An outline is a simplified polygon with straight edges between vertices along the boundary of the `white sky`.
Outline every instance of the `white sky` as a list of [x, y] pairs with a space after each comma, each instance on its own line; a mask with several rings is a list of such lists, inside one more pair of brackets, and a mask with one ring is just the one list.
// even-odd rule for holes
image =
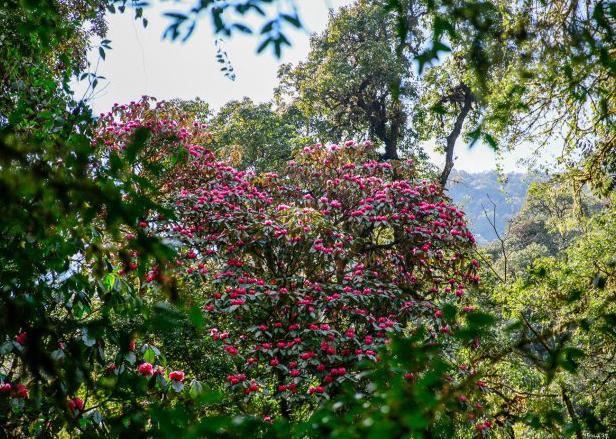
[[[295, 63], [305, 58], [309, 50], [309, 33], [322, 31], [326, 26], [329, 6], [335, 8], [352, 3], [352, 0], [298, 0], [300, 16], [306, 30], [294, 31], [289, 27], [287, 33], [293, 45], [285, 50], [281, 60], [277, 60], [268, 49], [257, 56], [256, 51], [258, 40], [257, 35], [246, 36], [238, 34], [223, 44], [237, 76], [235, 82], [224, 77], [215, 58], [216, 50], [208, 17], [204, 17], [190, 39], [185, 43], [162, 40], [162, 34], [168, 22], [161, 12], [174, 10], [175, 6], [169, 2], [159, 3], [144, 12], [150, 23], [145, 30], [140, 23], [134, 20], [132, 11], [108, 16], [109, 29], [107, 38], [111, 41], [112, 50], [107, 51], [106, 60], [100, 62], [97, 73], [107, 78], [98, 86], [98, 90], [91, 102], [95, 114], [109, 110], [114, 103], [127, 103], [145, 94], [161, 99], [179, 98], [188, 99], [199, 97], [216, 109], [228, 101], [246, 96], [257, 102], [268, 101], [277, 82], [277, 69], [280, 64], [288, 62]], [[457, 152], [456, 168], [471, 171], [493, 170], [496, 166], [496, 156], [486, 145], [479, 145], [470, 150], [461, 142], [456, 148]], [[516, 161], [528, 154], [528, 148], [520, 148], [515, 156], [508, 155], [500, 162], [505, 171], [524, 170]], [[97, 47], [95, 43], [90, 58], [95, 66], [98, 56]], [[433, 154], [434, 161], [440, 164], [443, 160], [439, 154]], [[83, 92], [82, 83], [75, 86], [76, 93]], [[178, 9], [186, 10], [188, 5], [184, 4]]]

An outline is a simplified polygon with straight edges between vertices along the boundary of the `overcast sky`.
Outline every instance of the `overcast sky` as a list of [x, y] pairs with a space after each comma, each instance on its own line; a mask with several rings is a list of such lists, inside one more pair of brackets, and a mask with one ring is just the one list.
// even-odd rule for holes
[[[131, 10], [124, 14], [108, 15], [109, 30], [107, 38], [112, 41], [112, 50], [108, 51], [105, 60], [99, 63], [98, 73], [107, 79], [98, 86], [98, 91], [91, 101], [95, 113], [106, 111], [116, 102], [125, 103], [138, 99], [141, 95], [148, 95], [163, 99], [175, 98], [192, 99], [198, 97], [217, 109], [227, 101], [247, 96], [257, 102], [268, 101], [277, 82], [277, 68], [282, 63], [295, 63], [305, 58], [309, 49], [309, 33], [323, 31], [327, 22], [329, 7], [337, 8], [353, 0], [298, 0], [299, 12], [306, 30], [288, 32], [293, 45], [284, 51], [282, 59], [278, 60], [268, 51], [256, 55], [257, 37], [237, 35], [223, 44], [238, 77], [232, 82], [222, 74], [215, 58], [216, 50], [209, 21], [204, 18], [191, 38], [185, 43], [163, 40], [162, 35], [168, 21], [161, 12], [173, 10], [174, 5], [168, 1], [145, 10], [150, 25], [145, 29], [134, 19]], [[471, 171], [495, 170], [496, 156], [487, 146], [479, 145], [470, 150], [461, 142], [457, 147], [456, 168]], [[518, 159], [528, 154], [528, 149], [522, 149], [514, 156], [506, 156], [501, 163], [506, 171], [523, 170], [517, 163]], [[98, 52], [95, 46], [90, 58], [96, 65]], [[443, 158], [436, 154], [431, 154], [436, 162], [441, 162]], [[81, 86], [76, 85], [77, 92], [83, 90]]]

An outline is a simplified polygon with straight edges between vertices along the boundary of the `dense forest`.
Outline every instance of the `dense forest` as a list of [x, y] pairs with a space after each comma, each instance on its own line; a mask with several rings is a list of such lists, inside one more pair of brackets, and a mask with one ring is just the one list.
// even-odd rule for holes
[[[136, 0], [6, 0], [0, 10], [0, 437], [508, 438], [615, 438], [616, 430], [616, 4], [603, 0], [358, 0], [330, 12], [325, 31], [311, 35], [309, 55], [298, 63], [281, 65], [270, 101], [232, 100], [214, 110], [206, 97], [163, 100], [144, 96], [93, 115], [91, 98], [102, 80], [88, 55], [96, 53], [99, 64], [121, 42], [107, 40], [107, 20], [111, 14], [131, 14], [137, 24], [148, 27], [149, 4]], [[212, 41], [250, 34], [259, 55], [277, 57], [293, 48], [287, 33], [303, 26], [299, 0], [204, 0], [168, 5], [165, 37], [181, 45], [202, 25], [212, 30]], [[543, 174], [469, 173], [456, 169], [457, 150], [479, 144], [504, 154], [528, 145], [559, 157]], [[221, 48], [214, 63], [232, 80], [233, 64]], [[445, 164], [434, 164], [422, 145], [434, 143]], [[86, 93], [74, 94], [75, 80], [89, 84]]]

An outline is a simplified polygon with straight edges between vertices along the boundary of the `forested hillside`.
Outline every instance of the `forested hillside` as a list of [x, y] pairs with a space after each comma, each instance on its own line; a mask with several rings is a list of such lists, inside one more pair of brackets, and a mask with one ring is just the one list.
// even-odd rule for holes
[[512, 173], [500, 174], [495, 171], [472, 173], [453, 169], [447, 188], [449, 196], [465, 211], [470, 226], [479, 244], [484, 244], [496, 240], [496, 233], [503, 236], [507, 228], [508, 223], [520, 210], [524, 203], [530, 183], [538, 178], [522, 173]]

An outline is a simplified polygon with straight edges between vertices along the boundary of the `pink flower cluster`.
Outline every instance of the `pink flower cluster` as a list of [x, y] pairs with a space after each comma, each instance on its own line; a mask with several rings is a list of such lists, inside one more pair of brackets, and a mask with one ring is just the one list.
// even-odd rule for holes
[[13, 398], [17, 398], [26, 399], [30, 396], [27, 387], [23, 384], [19, 383], [12, 385], [9, 383], [0, 383], [0, 395], [4, 394], [8, 394]]

